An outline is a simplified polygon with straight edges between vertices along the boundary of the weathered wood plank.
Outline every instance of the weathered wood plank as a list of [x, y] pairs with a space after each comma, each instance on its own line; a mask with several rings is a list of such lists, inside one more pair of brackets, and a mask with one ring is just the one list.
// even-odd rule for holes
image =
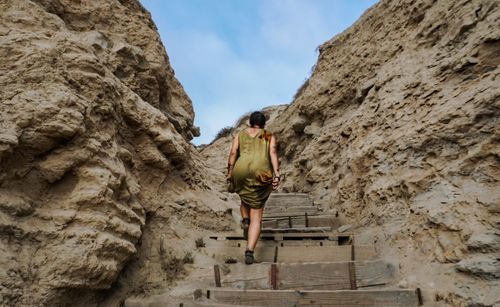
[[[284, 240], [280, 241], [268, 240], [261, 240], [256, 244], [259, 246], [266, 246], [270, 247], [279, 246], [301, 246], [305, 247], [310, 246], [327, 246], [338, 245], [338, 240], [327, 240], [303, 239], [301, 240]], [[206, 247], [219, 247], [223, 246], [228, 247], [237, 247], [246, 246], [246, 240], [209, 240], [205, 242]]]
[[[295, 262], [301, 263], [306, 262], [324, 262], [351, 261], [351, 246], [347, 245], [338, 246], [334, 245], [314, 246], [309, 246], [306, 248], [302, 246], [277, 245], [278, 247], [276, 262], [292, 263]], [[246, 244], [239, 247], [235, 246], [212, 246], [204, 248], [207, 254], [220, 262], [242, 262]], [[269, 245], [257, 245], [254, 255], [257, 262], [274, 262], [275, 258], [275, 246]], [[375, 248], [371, 245], [357, 245], [356, 260], [360, 261], [373, 259], [376, 255]]]
[[335, 240], [310, 240], [304, 239], [306, 240], [289, 240], [279, 241], [279, 246], [301, 246], [305, 247], [312, 246], [337, 246], [339, 241]]
[[313, 215], [312, 216], [308, 216], [308, 227], [330, 227], [337, 228], [340, 226], [340, 222], [338, 218], [334, 215], [321, 215], [317, 216]]
[[161, 305], [161, 307], [169, 306], [190, 307], [248, 307], [251, 305], [239, 305], [218, 303], [214, 302], [198, 301], [188, 301], [184, 302], [178, 304], [180, 305], [176, 305], [168, 304], [170, 305], [165, 305], [166, 302]]
[[185, 307], [250, 307], [251, 305], [230, 304], [214, 302], [215, 301], [204, 299], [206, 298], [192, 300], [180, 299], [172, 299], [171, 297], [160, 295], [154, 295], [154, 296], [143, 298], [130, 298], [126, 299], [124, 303], [124, 307]]
[[[341, 246], [311, 246], [306, 249], [299, 246], [287, 246], [279, 247], [278, 252], [277, 262], [308, 262], [331, 261], [329, 262], [338, 261], [352, 261], [351, 245], [343, 245]], [[374, 247], [371, 245], [355, 245], [356, 253], [355, 260], [369, 260], [375, 257], [376, 253]]]
[[245, 304], [255, 306], [293, 306], [297, 305], [304, 306], [362, 306], [366, 307], [379, 306], [387, 307], [406, 306], [419, 306], [416, 290], [410, 289], [386, 290], [240, 290], [220, 288], [211, 288], [207, 290], [207, 295], [210, 299], [221, 303], [240, 304]]
[[238, 263], [236, 264], [229, 264], [225, 266], [226, 270], [221, 278], [221, 283], [222, 287], [227, 287], [239, 289], [272, 289], [270, 274], [270, 263], [255, 263], [250, 266], [243, 263]]
[[272, 192], [274, 193], [270, 194], [270, 198], [291, 197], [289, 196], [300, 197], [304, 197], [309, 198], [309, 194], [308, 193], [292, 192], [288, 193], [276, 192]]
[[265, 205], [265, 208], [283, 207], [287, 207], [304, 206], [312, 206], [314, 205], [312, 201], [308, 198], [282, 198], [284, 199], [274, 200], [268, 200]]
[[337, 261], [351, 261], [351, 252], [350, 246], [312, 246], [305, 249], [300, 246], [282, 246], [284, 247], [279, 247], [278, 252], [277, 262], [307, 262], [330, 261], [330, 262]]
[[329, 290], [350, 289], [350, 284], [348, 262], [334, 262], [330, 263], [278, 263], [278, 289], [282, 290], [284, 289], [325, 290]]
[[331, 228], [333, 227], [296, 227], [292, 228], [262, 228], [262, 233], [279, 233], [283, 232], [283, 233], [288, 232], [297, 233], [316, 232], [320, 232], [327, 233], [325, 232], [331, 233], [333, 229]]
[[279, 289], [307, 289], [326, 290], [349, 289], [351, 288], [349, 265], [355, 268], [355, 280], [358, 288], [385, 284], [391, 282], [394, 278], [395, 274], [395, 270], [394, 266], [381, 260], [375, 260], [373, 261], [335, 262], [299, 263], [278, 263], [278, 273]]
[[[207, 247], [204, 249], [208, 255], [220, 262], [228, 263], [235, 262], [244, 262], [244, 253], [247, 245], [243, 245], [239, 247], [224, 246], [214, 247]], [[255, 247], [254, 255], [256, 262], [273, 262], [275, 258], [275, 247], [259, 245]]]
[[[281, 290], [286, 289], [306, 289], [327, 290], [350, 289], [350, 284], [348, 268], [348, 262], [327, 262], [323, 263], [281, 263], [275, 264], [277, 269], [276, 278], [276, 288]], [[232, 264], [226, 265], [226, 274], [221, 277], [221, 283], [223, 287], [227, 287], [241, 289], [272, 289], [271, 263], [259, 263], [252, 267], [242, 264]]]
[[266, 203], [265, 207], [286, 206], [312, 206], [313, 204], [312, 200], [308, 194], [298, 193], [272, 193]]
[[355, 273], [356, 277], [357, 287], [362, 287], [380, 285], [386, 284], [391, 282], [396, 274], [396, 267], [390, 263], [380, 260], [376, 261], [361, 261], [355, 262]]
[[295, 206], [293, 207], [277, 207], [265, 208], [263, 214], [263, 216], [267, 218], [272, 217], [288, 215], [302, 215], [306, 213], [309, 215], [313, 214], [317, 214], [320, 212], [317, 206]]
[[307, 215], [307, 224], [305, 214], [301, 214], [301, 215], [277, 217], [263, 217], [263, 228], [286, 228], [290, 226], [290, 223], [294, 227], [306, 227], [306, 223], [308, 227], [327, 227], [338, 228], [340, 225], [338, 218], [333, 215]]
[[330, 232], [322, 233], [324, 232], [318, 233], [313, 233], [315, 232], [311, 233], [261, 233], [261, 234], [260, 238], [264, 240], [266, 239], [279, 240], [298, 240], [314, 238], [315, 239], [325, 239], [338, 241], [338, 237], [337, 234]]
[[[355, 256], [354, 259], [350, 259], [352, 260], [361, 261], [370, 260], [376, 257], [377, 253], [374, 245], [354, 245], [355, 252]], [[351, 245], [346, 245], [349, 246]]]
[[[310, 238], [319, 239], [325, 239], [334, 240], [338, 241], [338, 237], [347, 237], [351, 235], [347, 233], [345, 234], [340, 234], [336, 232], [316, 233], [261, 233], [260, 237], [261, 241], [268, 240], [280, 240], [287, 239], [291, 240], [312, 239]], [[210, 236], [206, 241], [211, 240], [244, 240], [242, 233], [229, 233], [221, 235]]]

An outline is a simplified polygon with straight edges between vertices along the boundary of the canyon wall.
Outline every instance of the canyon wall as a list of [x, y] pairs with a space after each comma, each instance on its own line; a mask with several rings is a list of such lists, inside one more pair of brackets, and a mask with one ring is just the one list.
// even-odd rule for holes
[[[194, 239], [210, 231], [232, 230], [234, 218], [223, 184], [230, 135], [215, 141], [200, 152], [188, 142], [200, 132], [193, 124], [192, 103], [175, 77], [149, 13], [135, 0], [74, 1], [70, 0], [0, 0], [0, 305], [19, 306], [118, 304], [124, 297], [166, 290], [183, 270], [171, 270], [172, 261], [194, 249]], [[269, 127], [278, 137], [284, 181], [281, 191], [309, 192], [326, 210], [337, 210], [344, 222], [350, 223], [359, 240], [374, 240], [382, 256], [400, 263], [400, 287], [422, 287], [426, 305], [489, 306], [500, 303], [496, 295], [499, 288], [499, 195], [500, 5], [496, 0], [383, 0], [367, 11], [353, 26], [319, 47], [319, 58], [311, 77], [304, 83], [289, 106], [271, 108]]]
[[369, 10], [351, 27], [319, 47], [319, 58], [311, 76], [297, 92], [294, 101], [269, 127], [277, 133], [281, 148], [283, 171], [287, 177], [282, 189], [286, 191], [311, 192], [316, 202], [335, 210], [360, 233], [375, 240], [384, 255], [401, 260], [401, 286], [421, 286], [429, 305], [442, 303], [457, 306], [490, 306], [498, 302], [500, 270], [499, 253], [500, 173], [499, 121], [500, 112], [500, 2], [485, 0], [461, 1], [442, 0], [382, 0]]
[[[184, 227], [193, 231], [229, 227], [232, 217], [217, 193], [208, 188], [210, 178], [204, 178], [203, 165], [197, 150], [188, 142], [200, 132], [193, 124], [194, 114], [190, 100], [177, 80], [150, 15], [137, 0], [75, 1], [71, 0], [0, 0], [0, 306], [54, 306], [59, 305], [88, 306], [108, 295], [107, 289], [119, 288], [123, 292], [140, 292], [168, 285], [175, 277], [162, 270], [161, 263], [170, 252], [186, 252], [194, 243], [189, 236], [179, 237], [175, 230]], [[126, 283], [118, 276], [123, 271], [130, 280]]]

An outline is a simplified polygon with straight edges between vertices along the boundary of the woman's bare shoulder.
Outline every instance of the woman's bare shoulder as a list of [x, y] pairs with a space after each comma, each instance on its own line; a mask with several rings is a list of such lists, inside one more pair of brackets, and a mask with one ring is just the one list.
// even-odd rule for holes
[[243, 127], [237, 127], [239, 128], [234, 128], [233, 131], [233, 135], [238, 135], [246, 129]]

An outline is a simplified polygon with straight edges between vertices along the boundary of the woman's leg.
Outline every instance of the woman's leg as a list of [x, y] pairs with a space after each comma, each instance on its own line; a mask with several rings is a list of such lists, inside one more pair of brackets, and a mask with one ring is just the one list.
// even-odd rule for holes
[[249, 218], [249, 208], [250, 207], [246, 206], [242, 201], [240, 207], [240, 212], [243, 220], [243, 218]]
[[248, 238], [247, 245], [246, 249], [249, 250], [253, 251], [259, 238], [261, 231], [261, 224], [263, 212], [263, 208], [258, 209], [254, 209], [250, 208], [250, 224], [248, 234]]
[[249, 207], [245, 204], [242, 201], [240, 207], [240, 212], [242, 217], [241, 224], [242, 230], [243, 228], [243, 236], [245, 240], [248, 240], [248, 231], [250, 222], [249, 213]]

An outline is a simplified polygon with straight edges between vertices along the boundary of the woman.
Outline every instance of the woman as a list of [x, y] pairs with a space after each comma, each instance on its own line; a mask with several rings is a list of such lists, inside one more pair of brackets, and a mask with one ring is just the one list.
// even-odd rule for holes
[[245, 238], [247, 242], [245, 254], [245, 263], [250, 264], [254, 262], [253, 252], [261, 232], [261, 223], [264, 206], [271, 192], [277, 189], [280, 181], [276, 138], [268, 131], [264, 129], [266, 121], [264, 114], [258, 111], [251, 113], [249, 121], [249, 127], [241, 131], [238, 135], [234, 137], [228, 161], [228, 180], [232, 180], [235, 188], [235, 192], [239, 194], [241, 201], [240, 209]]

